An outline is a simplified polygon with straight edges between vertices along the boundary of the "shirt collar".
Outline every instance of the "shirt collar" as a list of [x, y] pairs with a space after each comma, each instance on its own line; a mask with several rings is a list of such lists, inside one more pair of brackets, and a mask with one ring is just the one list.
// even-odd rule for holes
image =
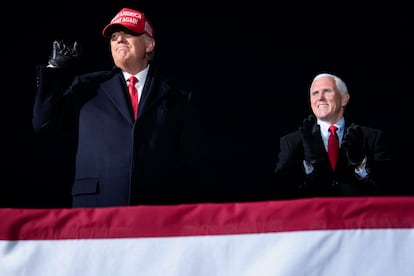
[[[138, 85], [143, 85], [146, 79], [147, 74], [148, 74], [150, 64], [145, 69], [139, 72], [135, 75], [139, 81], [138, 80]], [[126, 81], [127, 80], [128, 80], [132, 75], [128, 73], [123, 71], [123, 75]]]
[[[320, 125], [321, 134], [326, 137], [328, 136], [329, 132], [329, 127], [331, 124], [324, 121], [322, 121], [318, 119], [316, 123]], [[341, 119], [334, 124], [337, 128], [337, 133], [339, 137], [342, 137], [342, 135], [344, 131], [345, 124], [345, 120], [343, 116]]]

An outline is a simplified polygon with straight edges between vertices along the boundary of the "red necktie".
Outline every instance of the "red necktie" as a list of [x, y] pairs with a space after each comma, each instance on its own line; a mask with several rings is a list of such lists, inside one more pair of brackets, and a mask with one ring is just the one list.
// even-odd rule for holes
[[134, 117], [135, 119], [137, 118], [138, 102], [138, 91], [135, 85], [138, 81], [138, 79], [134, 76], [132, 76], [129, 78], [129, 82], [128, 87], [131, 100]]
[[335, 170], [338, 156], [339, 148], [339, 144], [338, 137], [336, 133], [337, 129], [334, 125], [331, 125], [329, 128], [330, 136], [329, 134], [328, 143], [328, 154], [330, 161], [332, 169]]

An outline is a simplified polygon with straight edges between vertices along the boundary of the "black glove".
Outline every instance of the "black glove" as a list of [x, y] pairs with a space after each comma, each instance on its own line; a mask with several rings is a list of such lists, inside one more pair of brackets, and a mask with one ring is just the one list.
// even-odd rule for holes
[[344, 148], [348, 161], [350, 165], [356, 166], [361, 164], [365, 157], [364, 143], [363, 138], [363, 134], [361, 128], [355, 124], [351, 124], [347, 129], [342, 142], [342, 147]]
[[316, 122], [314, 115], [309, 115], [308, 118], [304, 119], [301, 128], [300, 126], [300, 131], [302, 135], [302, 140], [304, 152], [304, 160], [311, 163], [311, 164], [315, 164], [320, 158], [320, 130], [319, 126]]
[[49, 65], [52, 67], [62, 68], [67, 67], [65, 68], [75, 65], [76, 61], [80, 58], [80, 45], [76, 41], [72, 43], [64, 41], [54, 41], [52, 50], [51, 55], [49, 58]]

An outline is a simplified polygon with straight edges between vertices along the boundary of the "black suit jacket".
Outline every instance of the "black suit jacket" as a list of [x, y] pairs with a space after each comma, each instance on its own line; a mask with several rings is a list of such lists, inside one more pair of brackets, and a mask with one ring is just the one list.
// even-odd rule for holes
[[54, 69], [38, 66], [38, 90], [35, 101], [33, 115], [33, 128], [40, 135], [51, 135], [59, 132], [71, 149], [75, 165], [73, 173], [72, 200], [72, 207], [94, 207], [142, 204], [170, 204], [196, 202], [208, 200], [205, 191], [208, 180], [206, 160], [207, 149], [199, 117], [194, 108], [189, 90], [176, 88], [154, 71], [150, 69], [139, 105], [138, 118], [134, 121], [126, 84], [120, 69], [91, 73], [75, 76], [60, 69]]
[[369, 127], [361, 126], [364, 138], [364, 147], [366, 151], [367, 160], [366, 167], [369, 173], [367, 178], [362, 179], [355, 174], [355, 167], [349, 164], [343, 148], [340, 148], [336, 170], [332, 171], [326, 150], [319, 131], [313, 134], [319, 137], [319, 144], [320, 158], [314, 166], [314, 171], [310, 174], [306, 176], [303, 163], [304, 157], [302, 141], [300, 130], [295, 131], [280, 138], [280, 151], [278, 157], [278, 161], [274, 173], [274, 178], [273, 187], [274, 197], [281, 198], [313, 197], [322, 196], [355, 196], [384, 195], [392, 192], [390, 188], [393, 171], [392, 159], [388, 147], [388, 143], [385, 139], [382, 130]]

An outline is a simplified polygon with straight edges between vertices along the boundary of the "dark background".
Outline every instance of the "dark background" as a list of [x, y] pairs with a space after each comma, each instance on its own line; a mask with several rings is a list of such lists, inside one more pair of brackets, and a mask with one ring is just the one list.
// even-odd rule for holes
[[154, 25], [156, 41], [155, 63], [160, 70], [175, 79], [193, 88], [212, 149], [211, 155], [219, 172], [221, 198], [233, 201], [254, 199], [255, 188], [269, 179], [275, 164], [280, 136], [298, 128], [304, 118], [310, 111], [308, 103], [308, 90], [311, 79], [319, 72], [326, 71], [338, 74], [347, 84], [352, 98], [345, 117], [360, 123], [384, 129], [389, 140], [396, 167], [395, 189], [400, 195], [414, 194], [410, 179], [413, 156], [411, 138], [405, 143], [397, 136], [405, 132], [404, 125], [411, 121], [412, 81], [413, 30], [409, 21], [410, 11], [398, 1], [384, 3], [376, 1], [291, 1], [287, 3], [258, 0], [248, 3], [216, 1], [155, 1], [104, 1], [95, 5], [78, 0], [69, 2], [52, 2], [35, 9], [26, 7], [22, 4], [13, 3], [3, 23], [3, 62], [2, 125], [2, 175], [0, 207], [60, 207], [68, 204], [67, 189], [69, 184], [61, 180], [64, 163], [57, 154], [59, 147], [45, 152], [32, 131], [31, 119], [36, 83], [36, 64], [47, 62], [54, 39], [77, 40], [83, 46], [82, 67], [85, 72], [110, 68], [112, 64], [108, 41], [101, 36], [102, 29], [122, 7], [127, 7], [142, 10]]

